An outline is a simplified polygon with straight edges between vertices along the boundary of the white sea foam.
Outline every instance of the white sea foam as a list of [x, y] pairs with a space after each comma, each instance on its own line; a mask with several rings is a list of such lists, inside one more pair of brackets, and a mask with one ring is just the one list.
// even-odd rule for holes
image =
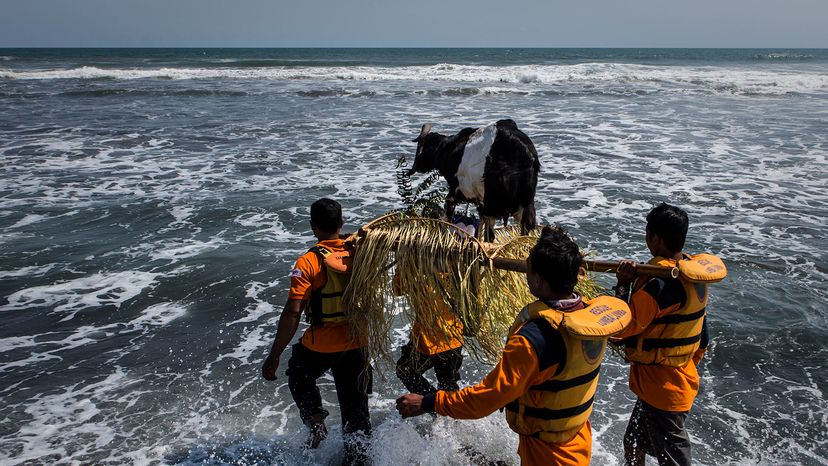
[[295, 237], [283, 224], [280, 220], [278, 213], [250, 212], [241, 215], [235, 218], [234, 222], [253, 231], [242, 235], [241, 238], [252, 237], [265, 240], [287, 242], [292, 241]]
[[47, 216], [34, 214], [29, 214], [31, 215], [27, 215], [9, 228], [19, 228], [33, 224], [41, 221], [48, 218]]
[[29, 266], [11, 270], [0, 270], [0, 278], [32, 277], [36, 277], [43, 276], [59, 264], [48, 264], [41, 266]]
[[72, 319], [76, 314], [86, 309], [104, 306], [113, 306], [117, 308], [124, 302], [137, 296], [146, 289], [156, 285], [157, 273], [134, 271], [123, 271], [125, 272], [98, 273], [70, 280], [47, 285], [28, 288], [15, 292], [8, 296], [8, 304], [0, 306], [0, 311], [17, 311], [35, 307], [44, 307], [52, 309], [51, 312], [68, 314], [62, 320]]
[[102, 410], [97, 404], [113, 390], [122, 389], [141, 381], [129, 380], [123, 370], [117, 369], [99, 382], [74, 385], [47, 395], [37, 395], [29, 401], [25, 409], [27, 419], [21, 422], [15, 441], [23, 449], [13, 457], [15, 462], [24, 463], [32, 461], [38, 462], [46, 458], [83, 457], [104, 448], [115, 440], [116, 436], [127, 432], [118, 432], [112, 425], [94, 421], [101, 418]]
[[159, 260], [170, 261], [171, 264], [189, 258], [198, 256], [208, 251], [212, 251], [227, 243], [227, 240], [222, 239], [220, 235], [217, 235], [206, 241], [191, 239], [180, 239], [163, 242], [150, 255], [150, 259], [154, 261]]
[[195, 210], [195, 206], [174, 206], [170, 209], [170, 213], [176, 220], [169, 225], [172, 226], [181, 226], [190, 222], [185, 221], [192, 216]]
[[126, 323], [127, 327], [137, 328], [149, 326], [164, 326], [176, 319], [182, 316], [186, 313], [186, 308], [179, 303], [167, 302], [151, 305], [144, 309], [138, 317]]

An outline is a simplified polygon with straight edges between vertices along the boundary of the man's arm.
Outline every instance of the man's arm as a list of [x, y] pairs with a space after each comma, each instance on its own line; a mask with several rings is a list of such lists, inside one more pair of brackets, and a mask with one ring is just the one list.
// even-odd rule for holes
[[632, 316], [632, 322], [621, 332], [612, 337], [612, 341], [618, 341], [624, 338], [636, 335], [643, 331], [661, 311], [655, 297], [649, 293], [646, 288], [637, 290], [630, 295], [630, 289], [636, 276], [636, 262], [631, 260], [622, 260], [616, 272], [617, 283], [614, 289], [616, 297], [628, 301]]
[[516, 399], [526, 392], [530, 384], [538, 378], [539, 365], [535, 350], [527, 339], [520, 335], [514, 335], [508, 340], [501, 359], [495, 367], [479, 384], [456, 391], [448, 392], [440, 391], [435, 395], [423, 396], [415, 394], [407, 394], [397, 399], [397, 409], [403, 417], [417, 416], [429, 411], [459, 419], [475, 419], [484, 417]]
[[279, 320], [276, 336], [269, 354], [262, 367], [262, 376], [267, 380], [275, 380], [281, 354], [290, 342], [295, 334], [298, 328], [302, 313], [302, 300], [294, 299], [289, 299], [284, 308]]
[[631, 260], [622, 260], [619, 265], [616, 271], [616, 275], [617, 281], [616, 285], [613, 289], [616, 297], [625, 301], [628, 301], [630, 288], [636, 276], [636, 262]]

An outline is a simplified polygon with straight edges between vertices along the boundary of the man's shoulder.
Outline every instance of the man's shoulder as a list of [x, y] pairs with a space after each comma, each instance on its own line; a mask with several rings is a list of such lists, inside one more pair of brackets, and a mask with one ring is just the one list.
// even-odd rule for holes
[[322, 262], [319, 253], [316, 249], [316, 245], [298, 257], [291, 271], [290, 275], [291, 277], [302, 276], [309, 278], [321, 269]]
[[540, 371], [548, 367], [559, 362], [561, 354], [565, 354], [565, 344], [560, 333], [550, 322], [543, 318], [539, 317], [528, 321], [515, 333], [526, 339], [537, 355]]
[[683, 303], [687, 297], [683, 286], [678, 279], [658, 277], [653, 277], [645, 284], [641, 291], [651, 296], [657, 303], [660, 309], [666, 309], [677, 304]]
[[319, 248], [323, 248], [333, 252], [344, 250], [347, 248], [345, 241], [340, 238], [338, 239], [326, 240], [322, 240], [316, 243], [311, 249], [312, 250]]

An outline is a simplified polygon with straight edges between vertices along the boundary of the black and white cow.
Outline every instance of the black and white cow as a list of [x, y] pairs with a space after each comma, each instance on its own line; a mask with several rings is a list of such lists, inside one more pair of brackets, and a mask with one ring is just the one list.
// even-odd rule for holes
[[418, 143], [413, 167], [406, 173], [410, 176], [417, 172], [424, 173], [437, 169], [449, 184], [445, 205], [447, 218], [452, 218], [456, 204], [460, 202], [468, 202], [477, 204], [484, 239], [491, 241], [494, 235], [493, 226], [497, 219], [502, 219], [505, 226], [510, 215], [514, 216], [524, 234], [537, 226], [534, 200], [540, 164], [536, 150], [528, 136], [518, 129], [516, 123], [509, 118], [480, 128], [465, 128], [455, 135], [449, 136], [431, 132], [431, 124], [424, 124], [419, 135], [414, 141]]

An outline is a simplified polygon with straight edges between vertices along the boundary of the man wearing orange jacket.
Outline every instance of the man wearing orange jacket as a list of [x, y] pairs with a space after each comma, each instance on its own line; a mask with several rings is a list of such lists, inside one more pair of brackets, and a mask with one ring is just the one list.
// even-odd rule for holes
[[329, 414], [322, 406], [322, 398], [315, 381], [325, 372], [330, 370], [335, 383], [342, 421], [342, 429], [345, 446], [344, 465], [366, 463], [366, 458], [360, 435], [370, 435], [371, 427], [367, 400], [371, 389], [372, 377], [371, 369], [363, 343], [354, 339], [345, 318], [342, 295], [350, 277], [341, 260], [347, 248], [339, 233], [343, 223], [341, 207], [338, 202], [324, 198], [313, 203], [311, 207], [311, 228], [319, 243], [298, 259], [291, 273], [291, 283], [287, 303], [280, 317], [276, 336], [269, 354], [262, 367], [262, 376], [267, 380], [275, 380], [281, 354], [295, 335], [303, 311], [307, 312], [311, 324], [298, 343], [294, 344], [287, 371], [289, 388], [298, 408], [302, 420], [310, 430], [307, 446], [314, 449], [328, 435], [324, 420]]
[[[422, 321], [430, 316], [415, 310], [415, 319], [411, 329], [408, 343], [401, 348], [401, 355], [396, 364], [396, 374], [410, 392], [423, 395], [434, 393], [438, 390], [458, 390], [459, 371], [463, 361], [462, 349], [463, 343], [462, 322], [454, 316], [449, 308], [441, 300], [435, 299], [433, 319], [439, 324], [440, 328], [430, 332], [425, 329]], [[393, 289], [396, 296], [405, 294], [399, 275], [394, 274]], [[433, 368], [438, 382], [437, 389], [423, 376], [424, 372]]]
[[[663, 203], [648, 213], [645, 240], [653, 258], [649, 263], [679, 269], [678, 279], [655, 277], [636, 281], [629, 303], [632, 314], [632, 324], [615, 337], [625, 346], [625, 356], [631, 362], [629, 387], [638, 397], [629, 421], [624, 439], [624, 454], [627, 465], [644, 466], [646, 454], [654, 455], [660, 465], [691, 465], [691, 448], [685, 422], [699, 389], [699, 376], [696, 367], [707, 348], [708, 338], [706, 322], [707, 284], [722, 280], [727, 274], [721, 259], [708, 254], [688, 255], [682, 252], [688, 228], [688, 215], [680, 208]], [[617, 272], [616, 296], [626, 298], [635, 277], [635, 261], [622, 261]]]
[[591, 457], [591, 428], [589, 418], [598, 381], [598, 373], [608, 337], [622, 329], [629, 321], [629, 309], [622, 300], [605, 296], [588, 302], [573, 292], [582, 260], [578, 247], [564, 230], [546, 226], [529, 256], [527, 279], [529, 290], [539, 299], [521, 310], [510, 330], [501, 359], [492, 371], [478, 384], [458, 391], [440, 391], [431, 395], [406, 394], [397, 399], [397, 408], [403, 417], [417, 416], [429, 412], [460, 419], [474, 419], [484, 417], [504, 407], [510, 429], [520, 434], [518, 453], [523, 465], [587, 465]]

